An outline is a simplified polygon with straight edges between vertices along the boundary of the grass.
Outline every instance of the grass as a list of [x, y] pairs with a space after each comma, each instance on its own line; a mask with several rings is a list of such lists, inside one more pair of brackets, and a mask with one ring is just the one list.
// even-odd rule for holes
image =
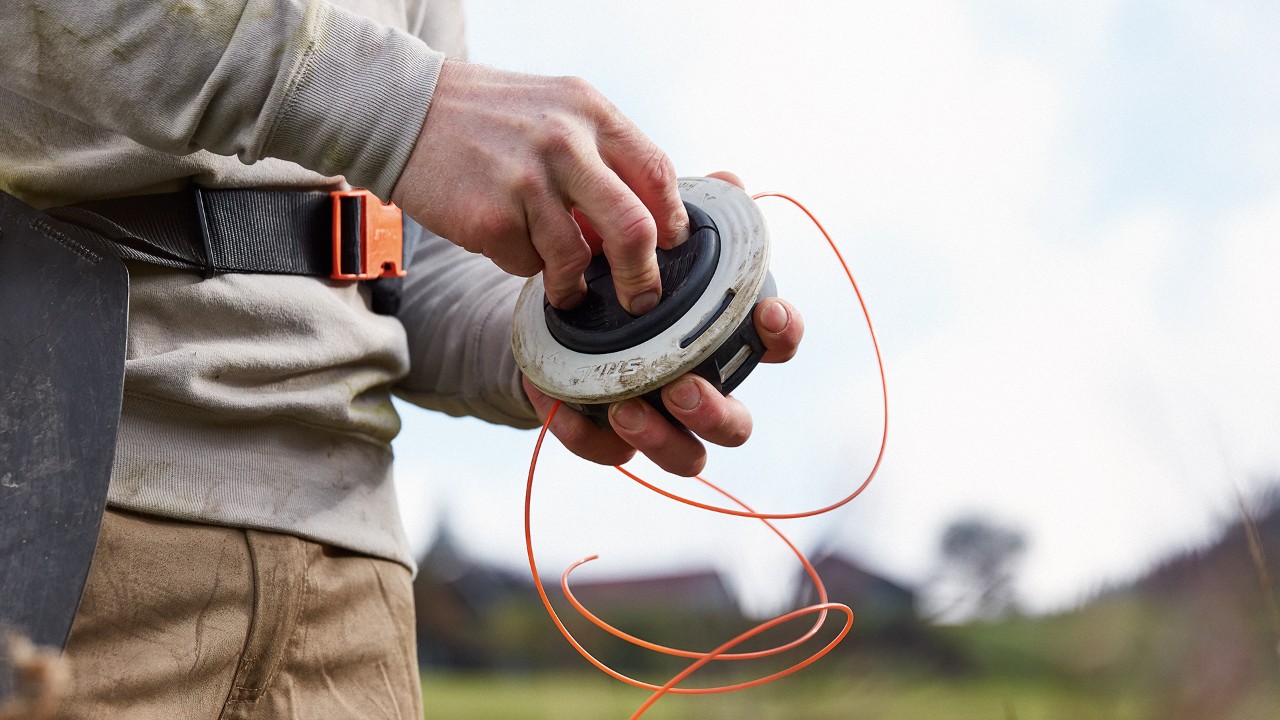
[[[663, 698], [644, 717], [648, 720], [710, 720], [750, 718], [764, 720], [925, 720], [936, 718], [951, 720], [1075, 720], [1080, 718], [1124, 720], [1149, 718], [1148, 709], [1138, 698], [1112, 697], [1100, 699], [1081, 688], [1066, 687], [1033, 678], [1004, 681], [978, 678], [948, 679], [900, 674], [842, 675], [830, 672], [816, 672], [807, 677], [787, 678], [768, 686], [730, 694]], [[424, 696], [427, 718], [456, 718], [470, 720], [569, 720], [629, 717], [647, 698], [647, 693], [600, 675], [576, 674], [501, 676], [432, 673], [424, 676]]]
[[[1053, 615], [920, 628], [855, 636], [837, 653], [794, 675], [767, 686], [725, 695], [665, 697], [645, 716], [645, 720], [937, 720], [1280, 720], [1280, 607], [1273, 587], [1279, 514], [1269, 515], [1265, 526], [1242, 510], [1244, 528], [1212, 547], [1169, 560], [1133, 587], [1105, 593], [1077, 609]], [[630, 717], [650, 694], [611, 679], [544, 645], [525, 652], [525, 666], [568, 667], [570, 671], [515, 674], [428, 673], [423, 678], [426, 717], [468, 720], [568, 720]], [[737, 671], [722, 668], [720, 682], [737, 682], [748, 678], [723, 676]], [[662, 670], [653, 669], [645, 678], [660, 683]]]
[[[1056, 616], [975, 623], [933, 629], [941, 644], [962, 650], [964, 661], [948, 670], [901, 658], [890, 661], [870, 648], [828, 658], [793, 676], [763, 687], [729, 694], [664, 697], [644, 716], [646, 720], [1082, 720], [1280, 720], [1280, 686], [1264, 617], [1254, 624], [1229, 612], [1194, 613], [1128, 597], [1093, 602], [1088, 608]], [[507, 674], [429, 673], [423, 676], [426, 717], [468, 720], [576, 720], [629, 717], [650, 695], [589, 669], [574, 672]], [[718, 682], [742, 681], [745, 677], [721, 677]]]

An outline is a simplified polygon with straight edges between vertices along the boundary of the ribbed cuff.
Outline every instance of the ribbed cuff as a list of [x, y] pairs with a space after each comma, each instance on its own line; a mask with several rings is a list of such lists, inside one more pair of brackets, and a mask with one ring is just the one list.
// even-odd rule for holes
[[386, 200], [404, 167], [421, 128], [445, 57], [410, 35], [326, 4], [314, 15], [312, 37], [266, 145], [264, 154], [285, 159], [326, 175], [344, 175], [352, 185], [366, 188]]

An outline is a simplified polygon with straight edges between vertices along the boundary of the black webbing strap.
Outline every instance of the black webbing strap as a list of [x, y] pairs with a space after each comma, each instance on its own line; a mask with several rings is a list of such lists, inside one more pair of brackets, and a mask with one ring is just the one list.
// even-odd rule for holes
[[50, 214], [93, 230], [115, 243], [123, 258], [206, 273], [260, 273], [329, 276], [332, 270], [332, 198], [325, 192], [202, 189], [194, 186], [179, 192], [98, 200], [50, 210]]
[[[51, 209], [47, 213], [95, 232], [110, 242], [124, 259], [200, 272], [207, 278], [219, 273], [263, 273], [329, 277], [333, 269], [333, 200], [328, 192], [209, 189], [192, 186], [177, 192], [106, 199]], [[359, 263], [360, 204], [343, 200], [341, 264]], [[374, 293], [374, 311], [392, 315], [398, 307], [400, 283], [398, 277], [367, 281]]]

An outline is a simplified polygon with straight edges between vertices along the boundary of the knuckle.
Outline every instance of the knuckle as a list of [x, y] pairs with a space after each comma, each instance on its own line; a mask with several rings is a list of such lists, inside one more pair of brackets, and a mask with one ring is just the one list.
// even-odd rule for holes
[[507, 185], [520, 197], [536, 196], [542, 193], [546, 187], [547, 181], [545, 174], [542, 169], [534, 165], [530, 164], [521, 166], [511, 171], [507, 179]]
[[674, 184], [676, 180], [676, 173], [674, 165], [667, 154], [654, 144], [651, 148], [650, 154], [641, 166], [641, 177], [650, 187], [662, 189]]
[[[704, 449], [703, 451], [694, 453], [690, 456], [668, 461], [665, 464], [664, 469], [674, 474], [685, 477], [692, 477], [700, 473], [705, 466], [706, 460], [706, 455]], [[661, 466], [665, 463], [658, 463]]]
[[635, 292], [640, 292], [647, 289], [652, 285], [658, 282], [660, 278], [656, 266], [652, 268], [646, 267], [623, 267], [615, 265], [612, 273], [615, 287], [628, 288]]
[[561, 113], [547, 114], [539, 126], [535, 143], [545, 154], [558, 155], [566, 154], [576, 147], [576, 140], [579, 134], [579, 125], [573, 118]]
[[657, 225], [649, 210], [637, 199], [620, 192], [614, 192], [612, 205], [618, 209], [605, 226], [595, 228], [605, 236], [605, 250], [610, 259], [615, 278], [629, 274], [656, 277], [657, 265], [654, 253], [657, 243]]
[[583, 275], [591, 260], [591, 249], [569, 214], [559, 207], [544, 207], [534, 218], [531, 226], [533, 246], [541, 257], [545, 275], [544, 279], [549, 294], [555, 294], [555, 299], [566, 299], [568, 295], [582, 289]]
[[656, 244], [657, 226], [653, 218], [645, 208], [637, 203], [619, 218], [617, 227], [618, 241], [622, 245], [621, 249], [627, 252], [633, 252], [638, 255], [652, 251]]
[[558, 79], [556, 90], [562, 103], [580, 117], [588, 119], [597, 129], [603, 130], [626, 125], [625, 119], [613, 104], [593, 85], [585, 79], [575, 76], [565, 76]]
[[592, 449], [593, 457], [586, 458], [601, 465], [620, 465], [624, 464], [632, 459], [636, 453], [635, 449], [628, 446], [625, 448], [614, 448]]
[[750, 436], [750, 428], [746, 426], [736, 424], [726, 430], [728, 430], [721, 445], [727, 447], [739, 447], [746, 443]]
[[478, 243], [486, 249], [485, 256], [490, 256], [490, 248], [498, 241], [502, 241], [518, 234], [523, 230], [523, 223], [509, 208], [492, 205], [486, 205], [471, 215], [468, 234], [480, 241]]
[[598, 103], [601, 96], [599, 92], [590, 82], [579, 76], [563, 76], [556, 79], [558, 88], [563, 95], [572, 101], [586, 105], [593, 105]]
[[645, 265], [628, 265], [621, 267], [615, 264], [613, 274], [614, 286], [620, 289], [624, 288], [633, 293], [638, 293], [646, 291], [656, 291], [660, 283], [660, 275], [655, 263], [649, 263]]
[[544, 291], [549, 301], [558, 308], [563, 307], [573, 299], [579, 295], [580, 286], [577, 280], [572, 276], [564, 277], [559, 277], [548, 271], [544, 271]]
[[608, 437], [603, 437], [603, 432], [588, 420], [576, 415], [566, 417], [562, 422], [557, 422], [553, 432], [565, 447], [578, 456], [591, 462], [604, 465], [618, 465], [629, 461], [636, 451], [615, 438], [611, 443]]
[[726, 447], [738, 447], [746, 443], [750, 436], [752, 427], [749, 416], [744, 418], [741, 413], [734, 411], [741, 406], [729, 399], [724, 402], [704, 403], [706, 414], [701, 425], [705, 430], [703, 436], [719, 445]]
[[584, 273], [591, 260], [590, 250], [584, 242], [575, 243], [567, 242], [555, 243], [549, 251], [544, 254], [544, 263], [547, 271], [574, 280], [576, 287], [576, 279]]
[[580, 455], [586, 452], [590, 452], [596, 449], [590, 431], [580, 422], [573, 422], [578, 418], [564, 418], [559, 424], [556, 434], [564, 445]]

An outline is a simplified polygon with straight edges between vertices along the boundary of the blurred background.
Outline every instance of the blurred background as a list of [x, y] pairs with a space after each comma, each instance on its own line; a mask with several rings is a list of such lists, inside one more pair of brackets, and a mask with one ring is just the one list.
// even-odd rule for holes
[[[863, 497], [829, 515], [779, 526], [817, 561], [834, 599], [851, 605], [858, 618], [840, 652], [793, 677], [738, 695], [663, 699], [647, 718], [1274, 718], [1280, 715], [1280, 499], [1280, 70], [1280, 6], [1266, 2], [943, 0], [904, 3], [711, 0], [696, 3], [468, 0], [470, 60], [512, 70], [586, 77], [668, 152], [682, 176], [734, 170], [753, 192], [776, 189], [798, 197], [827, 225], [863, 289], [884, 352], [890, 403], [890, 437], [883, 469]], [[522, 500], [534, 434], [441, 416], [404, 405], [397, 478], [407, 526], [423, 562], [418, 578], [427, 717], [558, 718], [627, 716], [648, 696], [589, 668], [556, 633], [534, 593], [523, 551]], [[554, 447], [544, 450], [534, 491], [533, 530], [541, 569], [551, 579], [584, 555], [602, 556], [576, 573], [582, 599], [605, 618], [656, 641], [708, 650], [750, 625], [812, 599], [794, 556], [761, 524], [688, 510]], [[794, 362], [759, 369], [736, 394], [753, 409], [757, 428], [744, 448], [713, 452], [706, 474], [757, 508], [785, 513], [825, 505], [857, 487], [873, 464], [883, 418], [874, 355], [854, 297], [818, 232], [786, 202], [764, 199], [779, 290], [806, 315], [807, 339]], [[590, 649], [659, 685], [684, 665], [582, 631]], [[790, 664], [783, 657], [694, 677], [704, 685], [768, 674]], [[676, 492], [697, 494], [692, 484], [635, 463], [642, 475]]]

